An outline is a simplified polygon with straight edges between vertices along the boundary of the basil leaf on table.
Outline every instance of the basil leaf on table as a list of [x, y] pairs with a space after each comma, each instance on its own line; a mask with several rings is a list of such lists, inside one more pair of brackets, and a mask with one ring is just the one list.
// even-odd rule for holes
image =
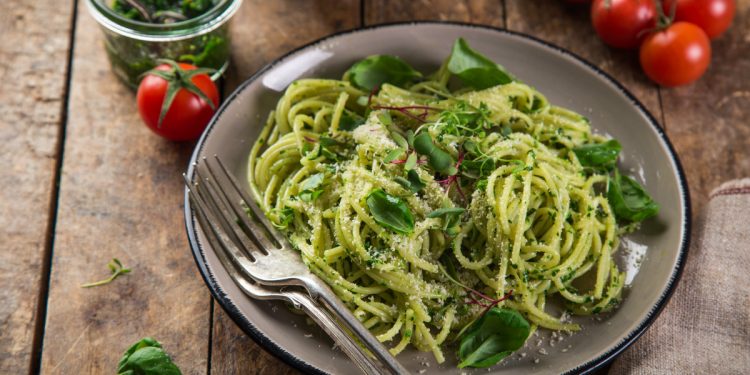
[[366, 199], [366, 202], [371, 214], [377, 223], [398, 233], [405, 234], [413, 233], [414, 227], [414, 219], [412, 214], [406, 204], [402, 199], [390, 195], [381, 189], [376, 189], [369, 193]]
[[607, 198], [612, 207], [616, 217], [621, 220], [633, 222], [639, 222], [658, 214], [659, 210], [659, 206], [635, 180], [627, 176], [620, 175], [619, 171], [615, 170], [614, 175], [610, 180], [608, 186]]
[[454, 165], [455, 162], [449, 154], [438, 147], [433, 143], [432, 139], [428, 133], [422, 132], [414, 138], [414, 149], [420, 154], [426, 155], [428, 158], [429, 165], [438, 172], [445, 175], [454, 175], [457, 173], [457, 169]]
[[458, 353], [460, 359], [459, 368], [472, 367], [481, 368], [490, 367], [509, 355], [523, 346], [530, 333], [530, 325], [520, 313], [514, 310], [504, 309], [494, 307], [487, 311], [480, 319], [473, 323], [467, 331], [462, 334]]
[[148, 337], [142, 339], [130, 347], [123, 355], [118, 364], [117, 375], [181, 375], [180, 369], [173, 363], [171, 359], [162, 348], [161, 344], [152, 338]]
[[385, 83], [403, 87], [405, 85], [413, 82], [421, 78], [422, 74], [414, 69], [408, 64], [398, 57], [387, 55], [374, 55], [366, 58], [352, 65], [346, 73], [345, 76], [350, 82], [359, 88], [370, 91]]
[[470, 47], [466, 41], [462, 38], [458, 38], [454, 44], [451, 54], [448, 60], [448, 70], [453, 74], [459, 77], [463, 83], [477, 90], [481, 90], [487, 88], [512, 82], [514, 79], [504, 68]]
[[613, 139], [601, 144], [587, 144], [573, 149], [574, 152], [580, 163], [585, 167], [600, 168], [606, 170], [611, 170], [615, 165], [621, 149], [621, 145], [618, 141]]

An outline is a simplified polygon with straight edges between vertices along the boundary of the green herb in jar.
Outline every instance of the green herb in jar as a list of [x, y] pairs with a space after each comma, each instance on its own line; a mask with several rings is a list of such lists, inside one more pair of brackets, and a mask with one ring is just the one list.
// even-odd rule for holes
[[200, 16], [205, 13], [216, 4], [217, 0], [114, 0], [112, 4], [112, 9], [119, 14], [127, 18], [143, 22], [156, 23], [169, 23], [182, 21]]

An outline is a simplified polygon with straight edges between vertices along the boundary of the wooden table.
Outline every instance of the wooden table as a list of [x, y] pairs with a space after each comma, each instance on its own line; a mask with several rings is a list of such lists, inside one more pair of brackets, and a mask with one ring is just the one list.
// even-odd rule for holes
[[[260, 348], [240, 331], [210, 296], [199, 275], [187, 245], [182, 216], [183, 200], [181, 177], [193, 145], [170, 143], [155, 136], [139, 122], [132, 92], [118, 82], [109, 69], [97, 24], [89, 15], [83, 0], [2, 0], [0, 6], [0, 149], [6, 160], [0, 192], [0, 374], [43, 373], [80, 374], [112, 374], [124, 349], [143, 336], [153, 336], [162, 342], [186, 374], [265, 373], [291, 373], [296, 372]], [[396, 0], [330, 1], [289, 0], [277, 1], [246, 0], [233, 22], [233, 64], [223, 87], [226, 94], [260, 67], [293, 48], [333, 32], [378, 23], [411, 20], [454, 20], [486, 24], [527, 33], [574, 51], [616, 77], [637, 96], [662, 123], [679, 154], [687, 174], [696, 219], [702, 216], [708, 192], [724, 180], [750, 175], [750, 0], [740, 0], [732, 29], [712, 44], [714, 54], [709, 72], [698, 83], [675, 89], [662, 89], [647, 80], [639, 68], [636, 54], [604, 47], [591, 28], [587, 8], [565, 6], [560, 0], [472, 0], [400, 1]], [[80, 284], [106, 275], [106, 263], [115, 256], [134, 272], [103, 288], [81, 289]]]

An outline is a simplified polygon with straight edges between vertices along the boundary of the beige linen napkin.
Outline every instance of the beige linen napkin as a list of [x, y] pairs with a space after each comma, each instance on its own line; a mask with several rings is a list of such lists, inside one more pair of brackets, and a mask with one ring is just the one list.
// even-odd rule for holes
[[692, 246], [682, 278], [670, 302], [651, 328], [613, 363], [609, 374], [750, 374], [750, 179], [732, 181], [721, 186], [711, 193], [703, 227], [695, 228], [702, 231], [697, 243]]

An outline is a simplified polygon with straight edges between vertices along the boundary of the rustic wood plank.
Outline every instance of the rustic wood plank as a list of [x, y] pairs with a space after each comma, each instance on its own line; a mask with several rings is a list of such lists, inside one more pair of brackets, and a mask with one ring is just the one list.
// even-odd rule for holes
[[620, 50], [609, 48], [599, 39], [590, 22], [589, 8], [585, 6], [571, 6], [562, 1], [528, 0], [506, 0], [506, 7], [507, 29], [526, 33], [545, 40], [578, 54], [613, 76], [631, 91], [647, 108], [656, 118], [662, 120], [657, 88], [642, 72], [639, 65], [637, 52]]
[[[207, 371], [210, 299], [196, 268], [187, 244], [182, 216], [182, 185], [180, 173], [185, 169], [192, 144], [170, 143], [152, 134], [140, 121], [132, 92], [118, 81], [110, 70], [103, 46], [101, 33], [85, 6], [78, 6], [66, 140], [62, 170], [45, 336], [43, 344], [42, 373], [93, 374], [113, 373], [123, 351], [134, 342], [147, 335], [161, 341], [185, 374], [201, 374]], [[106, 263], [114, 257], [120, 258], [133, 272], [105, 286], [88, 289], [80, 288], [82, 283], [103, 278], [108, 274]]]
[[750, 104], [750, 47], [750, 0], [737, 1], [737, 12], [732, 26], [727, 33], [712, 43], [713, 56], [708, 72], [694, 84], [683, 87], [661, 90], [667, 132], [677, 151], [685, 168], [692, 198], [694, 218], [699, 218], [707, 202], [709, 192], [726, 180], [750, 176], [750, 124], [748, 119]]
[[[339, 1], [332, 7], [330, 2], [319, 0], [314, 1], [298, 0], [270, 1], [257, 0], [245, 2], [237, 15], [232, 30], [233, 62], [225, 84], [225, 92], [230, 92], [240, 83], [262, 66], [292, 49], [330, 33], [358, 26], [360, 21], [359, 2], [355, 0]], [[293, 374], [298, 372], [264, 350], [236, 326], [229, 316], [215, 302], [211, 362], [211, 374]]]
[[54, 202], [56, 166], [58, 155], [58, 143], [64, 110], [68, 55], [73, 12], [73, 1], [46, 0], [42, 1], [5, 0], [0, 3], [0, 34], [4, 40], [0, 47], [0, 146], [6, 168], [0, 191], [0, 243], [4, 247], [0, 253], [0, 349], [0, 374], [19, 374], [29, 372], [36, 360], [33, 344], [39, 318], [38, 309], [44, 298], [49, 250], [48, 232], [52, 213], [50, 207]]
[[504, 26], [503, 15], [503, 5], [501, 0], [442, 0], [432, 1], [428, 0], [412, 1], [388, 0], [370, 0], [365, 2], [365, 21], [366, 25], [389, 22], [419, 20], [443, 20], [469, 22], [477, 23], [501, 27]]

